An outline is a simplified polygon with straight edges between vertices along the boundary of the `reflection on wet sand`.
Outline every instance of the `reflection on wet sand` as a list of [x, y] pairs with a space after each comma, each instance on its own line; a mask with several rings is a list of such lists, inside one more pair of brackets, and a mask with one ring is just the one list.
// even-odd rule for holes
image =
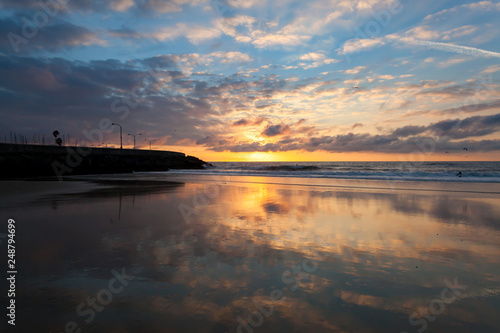
[[[84, 332], [252, 332], [301, 332], [308, 330], [319, 332], [416, 332], [422, 325], [410, 325], [409, 316], [417, 312], [417, 320], [429, 312], [429, 302], [440, 297], [446, 279], [452, 282], [455, 278], [467, 288], [458, 299], [427, 324], [429, 331], [490, 332], [500, 329], [494, 313], [500, 302], [500, 246], [500, 195], [488, 194], [369, 190], [255, 183], [219, 184], [217, 192], [196, 208], [193, 199], [205, 191], [209, 182], [189, 182], [170, 184], [106, 184], [106, 187], [63, 196], [51, 194], [36, 198], [37, 205], [27, 211], [14, 205], [6, 211], [18, 221], [20, 270], [24, 273], [19, 282], [20, 323], [27, 331], [63, 331], [67, 321], [75, 321]], [[123, 266], [138, 276], [89, 322], [76, 311], [78, 305], [97, 294]], [[178, 206], [182, 204], [193, 207], [188, 224]], [[304, 259], [316, 268], [304, 269]]]

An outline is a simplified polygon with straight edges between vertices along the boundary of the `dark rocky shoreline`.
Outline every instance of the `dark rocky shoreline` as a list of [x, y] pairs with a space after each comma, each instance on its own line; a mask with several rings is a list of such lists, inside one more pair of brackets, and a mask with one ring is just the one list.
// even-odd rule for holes
[[66, 146], [55, 146], [12, 144], [0, 144], [0, 179], [14, 179], [38, 177], [48, 177], [53, 176], [57, 177], [74, 175], [95, 174], [130, 173], [134, 171], [167, 171], [171, 169], [202, 169], [209, 164], [195, 157], [186, 155], [178, 152], [130, 149], [102, 148], [97, 148]]

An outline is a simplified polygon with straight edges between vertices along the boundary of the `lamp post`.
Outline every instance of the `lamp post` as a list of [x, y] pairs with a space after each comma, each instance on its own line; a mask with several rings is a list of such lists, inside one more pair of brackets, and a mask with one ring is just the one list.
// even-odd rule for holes
[[143, 134], [141, 133], [137, 133], [139, 134], [127, 134], [133, 136], [134, 138], [134, 150], [136, 146], [136, 136], [141, 135]]
[[156, 141], [158, 140], [151, 140], [145, 139], [145, 141], [148, 141], [150, 145], [150, 150], [152, 150], [151, 147], [151, 143]]
[[112, 125], [116, 125], [120, 127], [120, 149], [124, 149], [122, 147], [122, 127], [121, 125], [116, 123], [112, 123]]

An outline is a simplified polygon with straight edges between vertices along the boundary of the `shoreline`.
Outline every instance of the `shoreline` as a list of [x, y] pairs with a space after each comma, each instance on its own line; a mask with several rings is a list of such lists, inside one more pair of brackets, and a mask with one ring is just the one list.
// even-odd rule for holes
[[[486, 195], [500, 195], [500, 183], [464, 182], [440, 182], [409, 180], [386, 181], [382, 180], [360, 179], [317, 178], [289, 177], [253, 176], [198, 174], [183, 174], [164, 172], [141, 172], [140, 173], [98, 174], [68, 176], [59, 181], [56, 177], [50, 178], [46, 177], [26, 179], [2, 179], [0, 182], [5, 190], [12, 185], [19, 184], [25, 187], [31, 187], [30, 183], [38, 187], [46, 187], [41, 185], [52, 186], [64, 191], [71, 189], [68, 193], [74, 190], [90, 188], [107, 187], [130, 185], [138, 186], [143, 185], [148, 186], [152, 184], [167, 185], [174, 183], [232, 185], [237, 186], [241, 184], [254, 184], [276, 186], [294, 186], [312, 188], [316, 187], [322, 189], [362, 191], [399, 192], [408, 192], [415, 191], [419, 192], [456, 193]], [[66, 185], [70, 182], [74, 185]], [[54, 193], [54, 189], [49, 192]]]

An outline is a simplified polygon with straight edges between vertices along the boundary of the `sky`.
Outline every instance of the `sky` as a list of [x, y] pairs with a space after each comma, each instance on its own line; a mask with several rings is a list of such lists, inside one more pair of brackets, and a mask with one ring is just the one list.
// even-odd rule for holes
[[318, 0], [303, 1], [281, 0], [123, 0], [101, 1], [77, 0], [1, 0], [0, 8], [0, 142], [19, 141], [20, 133], [30, 143], [54, 144], [53, 130], [59, 130], [65, 144], [120, 147], [119, 123], [123, 130], [123, 148], [133, 148], [135, 134], [137, 148], [180, 151], [207, 161], [361, 161], [500, 160], [500, 1]]

